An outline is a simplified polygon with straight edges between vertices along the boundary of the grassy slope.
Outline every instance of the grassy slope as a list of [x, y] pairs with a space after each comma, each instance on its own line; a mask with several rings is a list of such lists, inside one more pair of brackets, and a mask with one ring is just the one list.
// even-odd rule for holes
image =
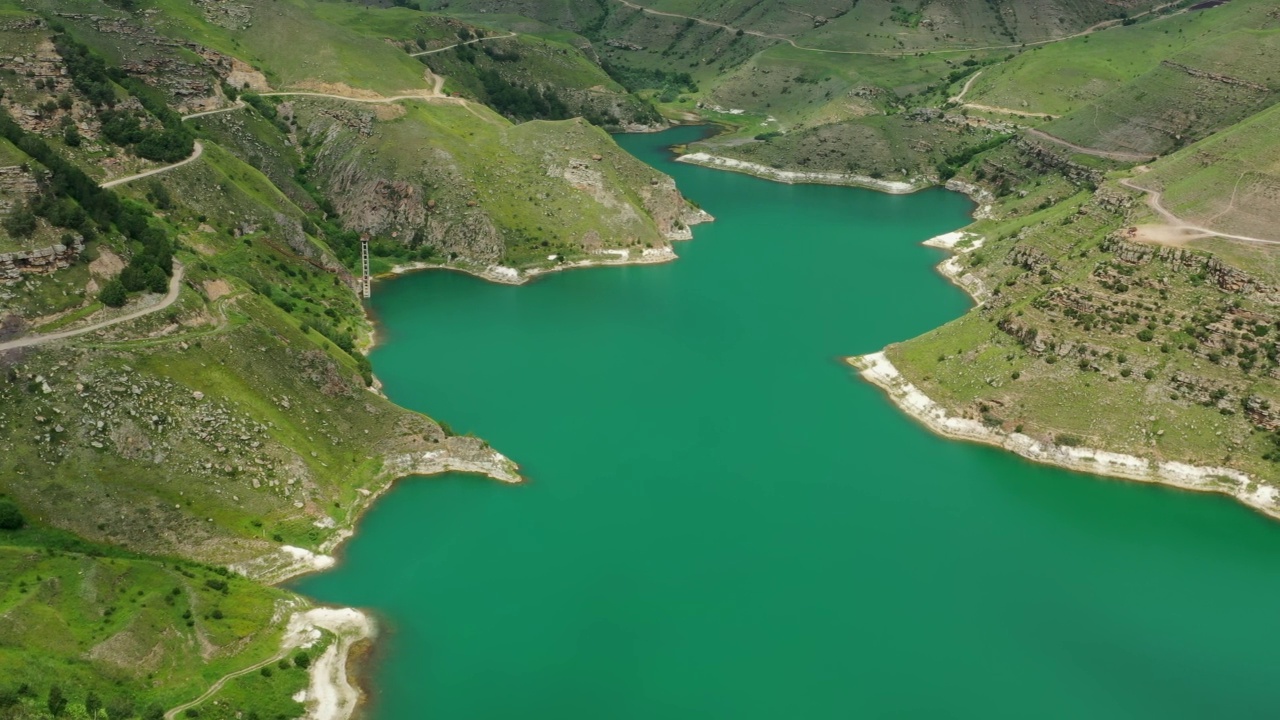
[[[1276, 466], [1260, 457], [1271, 446], [1244, 411], [1246, 399], [1280, 397], [1274, 341], [1280, 310], [1271, 294], [1223, 290], [1206, 271], [1207, 250], [1188, 250], [1188, 257], [1159, 258], [1106, 238], [1147, 213], [1137, 198], [1117, 187], [1104, 187], [1103, 196], [1125, 200], [1128, 208], [1095, 199], [1089, 191], [1045, 172], [1026, 175], [1018, 187], [1029, 195], [1009, 194], [997, 206], [998, 219], [978, 221], [969, 230], [987, 239], [981, 250], [962, 256], [962, 267], [996, 293], [987, 303], [946, 326], [890, 348], [889, 355], [909, 380], [952, 411], [1051, 441], [1068, 437], [1089, 446], [1169, 460], [1236, 467], [1264, 478], [1274, 476]], [[1215, 254], [1264, 282], [1275, 282], [1274, 252], [1235, 249]], [[993, 168], [1018, 163], [1008, 147], [980, 159], [979, 165]], [[1222, 248], [1221, 241], [1197, 243], [1196, 248]], [[1251, 330], [1258, 323], [1273, 329], [1259, 336]]]
[[[289, 225], [303, 219], [305, 194], [290, 196], [233, 152], [255, 159], [275, 151], [283, 175], [292, 169], [274, 127], [245, 113], [247, 133], [225, 132], [243, 142], [222, 147], [210, 136], [202, 160], [161, 176], [174, 202], [161, 215], [188, 248], [179, 254], [188, 271], [178, 302], [168, 310], [79, 340], [6, 354], [0, 361], [0, 491], [15, 499], [35, 528], [21, 533], [0, 532], [0, 691], [28, 682], [36, 693], [21, 702], [37, 718], [50, 682], [60, 682], [75, 709], [90, 688], [105, 699], [130, 696], [138, 713], [153, 700], [166, 707], [196, 695], [219, 675], [272, 655], [278, 646], [282, 602], [292, 595], [233, 577], [227, 596], [203, 584], [209, 571], [151, 555], [160, 553], [222, 564], [256, 557], [284, 543], [314, 548], [353, 521], [366, 493], [381, 488], [384, 455], [436, 447], [446, 439], [437, 425], [364, 390], [360, 363], [316, 331], [363, 338], [371, 329], [347, 284], [298, 256], [288, 243]], [[84, 308], [54, 323], [72, 326], [100, 309], [84, 291], [91, 274], [84, 263], [51, 276], [32, 276], [4, 290], [3, 310], [31, 318], [66, 307]], [[220, 694], [218, 714], [250, 709], [295, 715], [300, 707], [289, 698], [305, 682], [302, 670], [280, 669], [235, 682]], [[127, 257], [129, 249], [108, 234], [91, 246], [90, 257], [110, 249]], [[119, 194], [148, 203], [149, 181], [120, 187]], [[116, 39], [85, 31], [104, 49]]]
[[[24, 684], [31, 686], [28, 717], [38, 717], [50, 686], [58, 683], [75, 709], [92, 691], [110, 705], [127, 698], [138, 713], [156, 703], [163, 708], [196, 695], [217, 678], [256, 658], [268, 658], [276, 652], [281, 634], [275, 616], [298, 603], [289, 594], [187, 563], [123, 556], [109, 548], [49, 549], [64, 546], [65, 539], [48, 532], [28, 530], [2, 537], [11, 544], [0, 546], [0, 674], [5, 680], [2, 689], [11, 691]], [[294, 713], [301, 709], [289, 697], [306, 684], [303, 672], [295, 670], [274, 676], [262, 690], [263, 705]], [[251, 707], [241, 699], [240, 708]]]
[[1280, 146], [1276, 130], [1280, 125], [1280, 106], [1275, 106], [1229, 129], [1167, 157], [1152, 165], [1152, 171], [1135, 179], [1137, 184], [1164, 192], [1163, 204], [1182, 219], [1226, 232], [1280, 240], [1280, 205], [1276, 201], [1277, 190], [1280, 186]]
[[[652, 122], [654, 112], [610, 77], [578, 47], [586, 42], [572, 35], [556, 38], [544, 34], [540, 36], [521, 35], [512, 38], [485, 41], [474, 54], [461, 55], [454, 49], [421, 56], [422, 61], [435, 73], [448, 78], [445, 90], [483, 101], [488, 99], [479, 75], [483, 71], [493, 71], [508, 82], [521, 87], [540, 87], [553, 89], [573, 115], [594, 118], [593, 122], [600, 122], [607, 117], [617, 118], [609, 126], [637, 122]], [[503, 60], [496, 60], [487, 55], [489, 51]]]
[[[0, 667], [24, 668], [6, 677], [2, 690], [30, 676], [39, 694], [56, 678], [77, 702], [96, 682], [101, 696], [125, 695], [167, 706], [196, 695], [216, 677], [275, 653], [279, 635], [277, 603], [290, 595], [233, 578], [231, 595], [202, 598], [204, 572], [188, 583], [177, 566], [138, 555], [115, 561], [46, 559], [39, 548], [61, 532], [141, 553], [165, 553], [221, 564], [256, 557], [283, 542], [313, 548], [353, 521], [363, 493], [380, 488], [383, 454], [428, 447], [445, 439], [438, 426], [364, 390], [356, 361], [303, 323], [362, 333], [369, 329], [349, 288], [299, 258], [271, 231], [234, 239], [231, 223], [288, 210], [285, 198], [255, 171], [213, 146], [201, 161], [174, 172], [165, 180], [181, 203], [166, 214], [200, 253], [184, 253], [188, 282], [172, 309], [69, 345], [56, 345], [5, 356], [6, 376], [0, 383], [0, 490], [13, 497], [40, 531], [31, 538], [0, 532], [0, 562], [17, 563], [0, 574], [0, 595], [12, 601], [1, 610]], [[232, 709], [268, 708], [294, 714], [291, 696], [303, 683], [301, 670], [243, 680], [222, 693]], [[84, 601], [82, 570], [112, 564], [120, 592]], [[78, 599], [79, 605], [23, 603], [30, 596]], [[232, 294], [210, 302], [206, 283], [226, 283]], [[169, 617], [197, 605], [193, 630]], [[215, 232], [194, 232], [197, 215], [209, 215]], [[176, 583], [184, 588], [171, 606], [166, 594]], [[33, 643], [31, 632], [59, 639]], [[6, 546], [25, 543], [36, 548], [10, 551]], [[205, 617], [217, 606], [225, 617]]]
[[1269, 20], [1267, 13], [1271, 5], [1261, 0], [1236, 0], [1211, 10], [1154, 17], [1130, 26], [1113, 28], [1083, 38], [1037, 47], [1022, 53], [1012, 61], [985, 71], [965, 99], [971, 102], [1061, 116], [1088, 105], [1129, 82], [1156, 70], [1162, 61], [1182, 53], [1195, 53], [1198, 48], [1225, 49], [1230, 43], [1223, 37], [1239, 30], [1260, 27]]

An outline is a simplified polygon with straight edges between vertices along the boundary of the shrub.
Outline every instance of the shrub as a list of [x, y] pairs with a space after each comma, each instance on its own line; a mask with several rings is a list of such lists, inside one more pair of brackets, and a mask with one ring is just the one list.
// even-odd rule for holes
[[6, 498], [0, 498], [0, 530], [18, 530], [25, 526], [25, 519], [16, 505], [10, 500]]
[[37, 218], [28, 205], [24, 205], [13, 210], [3, 222], [3, 228], [7, 233], [16, 238], [25, 238], [30, 236], [36, 231]]
[[117, 308], [123, 306], [127, 298], [127, 292], [122, 282], [118, 279], [112, 279], [106, 283], [100, 292], [98, 298], [105, 306]]

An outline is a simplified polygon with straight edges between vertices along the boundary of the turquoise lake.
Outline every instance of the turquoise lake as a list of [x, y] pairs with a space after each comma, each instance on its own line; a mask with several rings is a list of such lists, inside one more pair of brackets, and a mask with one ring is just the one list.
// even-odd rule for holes
[[626, 149], [675, 178], [682, 191], [718, 218], [676, 248], [681, 260], [666, 265], [576, 270], [513, 288], [441, 271], [380, 282], [372, 299], [382, 336], [372, 364], [392, 400], [480, 436], [520, 463], [530, 482], [516, 487], [462, 475], [403, 481], [370, 510], [335, 570], [293, 584], [322, 602], [369, 608], [383, 628], [369, 669], [374, 720], [786, 718], [1259, 718], [1280, 716], [1280, 526], [1224, 498], [1107, 480], [1030, 464], [999, 450], [939, 439], [904, 415], [840, 360], [922, 333], [964, 313], [970, 300], [932, 269], [945, 255], [919, 242], [967, 224], [971, 202], [941, 189], [901, 197], [848, 188], [786, 185], [673, 162], [665, 147], [700, 136], [697, 127], [617, 138]]

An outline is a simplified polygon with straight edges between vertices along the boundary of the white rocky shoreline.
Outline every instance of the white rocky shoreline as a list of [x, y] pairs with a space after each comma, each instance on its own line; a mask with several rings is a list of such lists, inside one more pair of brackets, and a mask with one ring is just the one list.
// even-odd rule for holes
[[673, 261], [679, 258], [671, 247], [647, 248], [638, 253], [623, 249], [597, 251], [598, 257], [570, 261], [543, 268], [537, 267], [523, 270], [501, 265], [491, 265], [480, 268], [434, 263], [417, 262], [394, 266], [391, 270], [376, 276], [381, 279], [427, 270], [442, 270], [459, 272], [494, 283], [510, 285], [524, 285], [539, 276], [561, 271], [582, 268], [627, 265], [659, 264]]
[[[594, 256], [555, 264], [550, 266], [521, 269], [496, 264], [483, 267], [472, 267], [439, 263], [416, 262], [393, 266], [390, 270], [377, 276], [381, 279], [427, 270], [443, 270], [459, 272], [499, 284], [522, 285], [542, 275], [574, 269], [611, 266], [659, 264], [677, 260], [678, 256], [670, 245], [656, 248], [645, 248], [638, 251], [625, 248], [606, 248], [593, 251]], [[701, 209], [688, 208], [681, 219], [683, 226], [666, 234], [667, 239], [673, 241], [692, 240], [691, 226], [714, 221], [713, 216]]]
[[882, 350], [872, 354], [847, 358], [847, 362], [859, 370], [862, 377], [885, 391], [896, 406], [936, 433], [948, 438], [983, 443], [1003, 448], [1032, 461], [1092, 474], [1167, 485], [1183, 489], [1227, 495], [1274, 518], [1280, 519], [1277, 490], [1238, 470], [1220, 467], [1202, 467], [1174, 461], [1157, 461], [1132, 455], [1081, 447], [1067, 447], [1039, 441], [1025, 434], [990, 428], [978, 421], [954, 416], [903, 377]]
[[[742, 173], [767, 180], [789, 184], [820, 184], [857, 187], [893, 194], [909, 194], [933, 187], [938, 187], [937, 183], [927, 178], [916, 177], [909, 182], [884, 180], [856, 174], [829, 172], [784, 170], [756, 163], [700, 152], [695, 152], [677, 156], [675, 160], [708, 168]], [[978, 185], [953, 178], [944, 183], [941, 187], [967, 196], [978, 205], [973, 214], [974, 219], [991, 217], [995, 197], [990, 191]]]
[[[1273, 518], [1280, 519], [1280, 490], [1232, 468], [1199, 466], [1173, 461], [1157, 461], [1132, 455], [1090, 448], [1062, 446], [1037, 440], [1025, 434], [990, 428], [978, 421], [950, 415], [946, 409], [905, 378], [882, 351], [845, 359], [863, 378], [884, 390], [894, 404], [937, 434], [948, 438], [982, 443], [1002, 448], [1032, 461], [1096, 475], [1160, 484], [1200, 492], [1212, 492], [1227, 495]], [[988, 293], [980, 279], [965, 273], [958, 259], [982, 246], [984, 237], [964, 231], [954, 231], [923, 241], [924, 245], [948, 250], [957, 253], [937, 266], [939, 272], [971, 295], [980, 306]]]
[[923, 245], [952, 251], [953, 255], [938, 265], [937, 270], [950, 281], [970, 295], [979, 306], [988, 299], [990, 292], [980, 278], [966, 272], [961, 261], [963, 255], [978, 250], [985, 242], [985, 238], [976, 234], [963, 231], [956, 231], [923, 241]]
[[717, 169], [743, 173], [769, 180], [789, 184], [820, 184], [861, 187], [891, 194], [908, 194], [930, 187], [930, 183], [922, 181], [906, 182], [884, 180], [856, 174], [829, 172], [807, 172], [783, 170], [760, 164], [701, 152], [696, 152], [677, 156], [676, 161]]
[[352, 651], [357, 644], [374, 639], [377, 628], [372, 618], [364, 612], [353, 608], [316, 607], [291, 614], [281, 643], [282, 653], [311, 648], [323, 638], [322, 630], [332, 634], [334, 639], [311, 663], [308, 669], [309, 680], [307, 688], [293, 698], [303, 703], [306, 710], [302, 720], [348, 720], [354, 716], [364, 696], [357, 685], [352, 684], [348, 676], [348, 665]]

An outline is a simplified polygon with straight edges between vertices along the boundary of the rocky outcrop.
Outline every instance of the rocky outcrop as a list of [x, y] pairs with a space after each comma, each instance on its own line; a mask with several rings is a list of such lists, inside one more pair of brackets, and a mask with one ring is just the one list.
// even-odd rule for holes
[[1280, 303], [1280, 289], [1272, 286], [1246, 272], [1229, 265], [1212, 255], [1183, 248], [1162, 246], [1158, 247], [1126, 240], [1127, 231], [1123, 230], [1108, 237], [1100, 246], [1104, 251], [1112, 253], [1123, 262], [1134, 265], [1145, 265], [1157, 259], [1178, 271], [1202, 274], [1216, 286], [1225, 292], [1255, 296], [1259, 299], [1274, 304]]
[[1181, 71], [1193, 77], [1204, 79], [1223, 84], [1251, 89], [1260, 92], [1269, 93], [1270, 89], [1266, 86], [1226, 75], [1197, 69], [1169, 60], [1162, 60], [1162, 65]]
[[1054, 151], [1023, 138], [1019, 138], [1014, 141], [1017, 148], [1021, 151], [1028, 166], [1032, 169], [1036, 169], [1059, 172], [1073, 182], [1080, 184], [1100, 185], [1105, 178], [1104, 174], [1099, 170], [1076, 163]]
[[0, 283], [11, 283], [20, 280], [24, 273], [39, 273], [46, 274], [71, 266], [79, 256], [84, 246], [78, 238], [71, 246], [58, 244], [43, 248], [5, 253], [0, 253]]
[[1049, 256], [1037, 248], [1026, 245], [1018, 245], [1013, 248], [1005, 258], [1005, 263], [1009, 265], [1019, 267], [1032, 272], [1036, 272], [1041, 268], [1049, 265], [1053, 262]]
[[689, 226], [712, 220], [710, 215], [689, 205], [677, 189], [674, 179], [668, 177], [652, 180], [649, 186], [640, 189], [640, 194], [644, 207], [667, 238], [674, 240], [685, 240], [693, 238]]
[[38, 190], [38, 184], [34, 176], [27, 167], [19, 165], [15, 166], [0, 167], [0, 216], [8, 214], [16, 205], [35, 194]]
[[1269, 431], [1280, 430], [1280, 403], [1255, 395], [1244, 398], [1243, 405], [1246, 413], [1250, 419], [1256, 426]]

